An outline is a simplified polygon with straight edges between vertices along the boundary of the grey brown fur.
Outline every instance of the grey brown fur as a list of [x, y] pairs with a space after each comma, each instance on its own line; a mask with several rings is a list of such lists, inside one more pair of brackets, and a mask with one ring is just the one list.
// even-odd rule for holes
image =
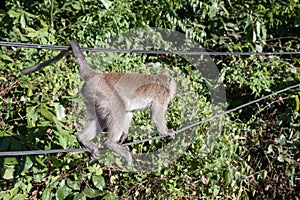
[[[169, 103], [174, 97], [177, 85], [175, 81], [166, 70], [157, 75], [137, 74], [117, 73], [101, 73], [97, 72], [91, 68], [82, 54], [79, 46], [76, 42], [70, 41], [70, 45], [72, 49], [77, 62], [80, 67], [80, 74], [85, 82], [81, 91], [83, 97], [89, 113], [86, 124], [83, 130], [77, 137], [79, 142], [84, 146], [89, 149], [93, 158], [99, 157], [99, 149], [90, 141], [99, 133], [106, 129], [108, 132], [108, 137], [105, 144], [109, 149], [117, 153], [126, 159], [128, 166], [132, 165], [133, 161], [131, 153], [121, 145], [128, 135], [129, 127], [133, 116], [133, 112], [137, 110], [151, 109], [151, 118], [156, 125], [159, 132], [163, 135], [174, 137], [175, 132], [166, 126], [165, 115]], [[29, 73], [38, 69], [38, 68], [31, 70], [28, 68], [25, 73]]]

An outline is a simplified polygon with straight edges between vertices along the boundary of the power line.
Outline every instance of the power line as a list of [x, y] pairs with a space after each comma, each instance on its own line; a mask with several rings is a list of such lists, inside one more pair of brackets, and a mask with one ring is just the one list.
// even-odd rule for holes
[[[300, 87], [300, 84], [295, 84], [297, 85], [290, 86], [281, 90], [252, 101], [241, 105], [237, 107], [217, 114], [200, 121], [187, 126], [177, 131], [176, 130], [176, 134], [180, 133], [189, 129], [197, 126], [201, 124], [222, 116], [227, 114], [231, 112], [233, 112], [245, 107], [271, 97], [278, 94], [295, 88]], [[89, 152], [89, 150], [85, 148], [80, 148], [76, 149], [65, 149], [45, 150], [36, 150], [22, 151], [18, 151], [0, 152], [0, 157], [3, 156], [11, 156], [32, 155], [38, 155], [43, 154], [58, 153], [79, 152]], [[169, 136], [155, 136], [157, 137], [153, 137], [133, 142], [131, 142], [123, 144], [123, 146], [128, 146], [145, 142], [152, 140], [164, 138]]]
[[39, 155], [48, 154], [61, 153], [78, 152], [89, 152], [89, 150], [85, 148], [76, 148], [72, 149], [62, 149], [44, 150], [34, 150], [18, 151], [0, 152], [0, 156], [15, 156], [32, 155]]
[[[188, 55], [208, 55], [215, 56], [219, 55], [220, 56], [241, 55], [245, 56], [254, 55], [264, 55], [268, 56], [275, 55], [300, 55], [300, 52], [208, 52], [204, 51], [205, 49], [198, 48], [203, 51], [184, 51], [162, 50], [146, 50], [126, 49], [104, 48], [96, 48], [82, 47], [81, 49], [82, 51], [99, 52], [105, 52], [124, 53], [128, 53], [149, 54], [167, 54]], [[47, 49], [54, 50], [60, 50], [60, 51], [69, 49], [69, 46], [50, 45], [34, 44], [27, 43], [9, 42], [0, 41], [0, 46], [16, 47], [23, 48]]]
[[[253, 104], [268, 98], [270, 98], [270, 97], [278, 94], [295, 88], [300, 87], [300, 84], [295, 84], [297, 85], [290, 86], [288, 87], [273, 93], [262, 97], [260, 98], [249, 102], [241, 105], [235, 108], [219, 113], [205, 119], [187, 126], [175, 132], [177, 134], [187, 130], [194, 127], [198, 126], [203, 123], [210, 121], [214, 119], [235, 111]], [[168, 136], [155, 136], [157, 137], [153, 137], [139, 141], [133, 142], [126, 144], [124, 144], [124, 146], [128, 146], [130, 145], [137, 144], [148, 141], [163, 138]]]

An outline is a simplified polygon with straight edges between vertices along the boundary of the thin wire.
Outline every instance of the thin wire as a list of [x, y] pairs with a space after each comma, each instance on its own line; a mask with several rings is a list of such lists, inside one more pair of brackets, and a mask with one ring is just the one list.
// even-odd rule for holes
[[[205, 119], [187, 126], [175, 132], [175, 134], [177, 134], [189, 129], [197, 126], [201, 124], [212, 120], [219, 117], [238, 110], [245, 107], [271, 97], [278, 94], [295, 88], [300, 87], [300, 84], [295, 84], [297, 85], [290, 86], [281, 90], [252, 101], [241, 105], [237, 107], [217, 114]], [[78, 149], [65, 149], [45, 150], [38, 150], [20, 151], [0, 152], [0, 157], [3, 156], [12, 156], [31, 155], [38, 155], [43, 154], [58, 153], [79, 152], [89, 152], [89, 150], [85, 148], [80, 148]], [[169, 136], [155, 136], [157, 137], [153, 137], [133, 142], [131, 142], [123, 144], [123, 146], [128, 146], [145, 142], [152, 140], [154, 140], [164, 138]]]
[[0, 157], [3, 156], [14, 156], [31, 155], [39, 155], [48, 154], [61, 153], [78, 152], [89, 152], [89, 150], [85, 148], [75, 148], [73, 149], [63, 149], [45, 150], [36, 150], [18, 151], [0, 152]]
[[[232, 112], [236, 111], [240, 109], [268, 98], [270, 97], [278, 94], [292, 89], [298, 87], [300, 87], [300, 84], [296, 84], [296, 85], [291, 86], [273, 93], [268, 95], [252, 101], [241, 105], [235, 108], [222, 112], [212, 116], [200, 121], [187, 126], [175, 132], [175, 134], [176, 134], [180, 133], [189, 129], [197, 126], [201, 124], [212, 120], [216, 118], [220, 117], [229, 113]], [[160, 139], [169, 136], [157, 136], [149, 138], [134, 142], [127, 143], [122, 146], [127, 146], [140, 143], [145, 142], [152, 140]]]
[[[275, 55], [300, 55], [300, 52], [217, 52], [195, 51], [183, 51], [161, 50], [142, 50], [126, 49], [104, 48], [94, 48], [82, 47], [81, 49], [82, 51], [99, 52], [105, 52], [126, 53], [151, 54], [167, 54], [188, 55], [208, 55], [215, 56], [220, 55], [218, 56], [240, 55], [246, 56], [249, 55], [264, 55], [268, 56]], [[36, 44], [24, 43], [12, 42], [8, 42], [0, 41], [0, 46], [18, 47], [23, 48], [49, 49], [54, 50], [68, 50], [69, 46], [48, 45]], [[199, 50], [203, 50], [205, 49], [201, 49]]]

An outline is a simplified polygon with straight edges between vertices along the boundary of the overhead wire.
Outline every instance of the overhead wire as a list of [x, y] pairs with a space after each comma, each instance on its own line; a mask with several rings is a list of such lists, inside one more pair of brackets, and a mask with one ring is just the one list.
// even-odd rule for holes
[[[81, 49], [82, 51], [97, 52], [105, 52], [126, 53], [151, 54], [166, 54], [187, 55], [202, 55], [219, 56], [240, 55], [244, 56], [255, 55], [264, 55], [268, 56], [275, 55], [300, 55], [300, 52], [294, 51], [296, 52], [209, 52], [205, 51], [205, 49], [200, 48], [198, 49], [202, 51], [194, 51], [172, 50], [147, 50], [131, 49], [127, 49], [105, 48], [98, 48], [82, 47]], [[25, 43], [0, 41], [0, 46], [14, 47], [23, 48], [47, 49], [54, 50], [61, 50], [59, 51], [68, 50], [69, 46], [50, 45], [36, 44]]]
[[[184, 127], [174, 133], [176, 134], [180, 133], [192, 128], [200, 125], [201, 124], [212, 120], [227, 114], [231, 112], [233, 112], [245, 107], [276, 95], [298, 87], [300, 87], [300, 84], [295, 84], [297, 85], [290, 86], [278, 91], [262, 97], [258, 99], [249, 102], [241, 105], [235, 108], [219, 113], [200, 121]], [[36, 150], [20, 151], [16, 151], [0, 152], [0, 157], [5, 156], [13, 156], [34, 155], [38, 155], [45, 154], [58, 153], [79, 152], [89, 152], [89, 150], [85, 148], [77, 148], [73, 149], [64, 149], [44, 150]], [[137, 141], [121, 144], [124, 146], [128, 146], [142, 143], [147, 142], [151, 140], [161, 139], [169, 136], [165, 136], [161, 135], [162, 136], [157, 136]]]
[[[189, 55], [227, 55], [225, 56], [232, 55], [299, 55], [300, 52], [221, 52], [189, 51], [184, 51], [162, 50], [143, 50], [125, 49], [103, 48], [95, 48], [81, 47], [81, 51], [102, 52], [130, 53], [153, 54], [166, 54]], [[189, 129], [200, 125], [201, 124], [222, 116], [263, 100], [271, 97], [278, 94], [295, 88], [300, 87], [300, 84], [296, 84], [260, 98], [244, 104], [232, 109], [219, 113], [200, 121], [187, 126], [175, 132], [177, 134], [185, 131]], [[82, 152], [89, 152], [89, 150], [85, 148], [74, 148], [72, 149], [64, 149], [42, 150], [36, 150], [16, 151], [0, 152], [0, 156], [16, 156], [33, 155], [37, 155], [57, 153]], [[8, 42], [0, 41], [0, 46], [16, 47], [21, 48], [47, 49], [65, 51], [69, 49], [69, 46], [48, 45], [36, 44], [25, 43], [13, 42]], [[124, 146], [128, 146], [143, 143], [148, 141], [153, 140], [164, 138], [169, 136], [157, 136], [133, 142], [122, 144]], [[48, 61], [52, 63], [52, 60]]]

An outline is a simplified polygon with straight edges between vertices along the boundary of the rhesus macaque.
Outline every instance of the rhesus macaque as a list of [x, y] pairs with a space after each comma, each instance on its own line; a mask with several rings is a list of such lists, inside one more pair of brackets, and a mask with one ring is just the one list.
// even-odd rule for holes
[[[90, 142], [99, 133], [106, 129], [108, 133], [108, 137], [105, 144], [109, 149], [124, 157], [127, 161], [127, 165], [131, 166], [133, 162], [131, 153], [121, 145], [128, 135], [129, 127], [133, 116], [133, 112], [137, 110], [151, 109], [151, 118], [156, 125], [159, 132], [163, 135], [174, 137], [175, 133], [173, 130], [167, 128], [166, 124], [165, 115], [168, 105], [175, 95], [177, 85], [174, 79], [169, 74], [165, 69], [161, 74], [155, 75], [119, 73], [101, 73], [97, 72], [91, 68], [82, 54], [80, 47], [76, 42], [70, 41], [70, 45], [72, 49], [77, 62], [80, 67], [80, 75], [85, 81], [81, 91], [85, 103], [89, 114], [84, 128], [82, 132], [78, 134], [77, 138], [80, 143], [89, 150], [93, 159], [99, 156], [99, 148]], [[29, 73], [47, 65], [49, 65], [61, 59], [69, 51], [62, 51], [58, 56], [44, 63], [36, 65], [23, 71], [23, 73]]]

